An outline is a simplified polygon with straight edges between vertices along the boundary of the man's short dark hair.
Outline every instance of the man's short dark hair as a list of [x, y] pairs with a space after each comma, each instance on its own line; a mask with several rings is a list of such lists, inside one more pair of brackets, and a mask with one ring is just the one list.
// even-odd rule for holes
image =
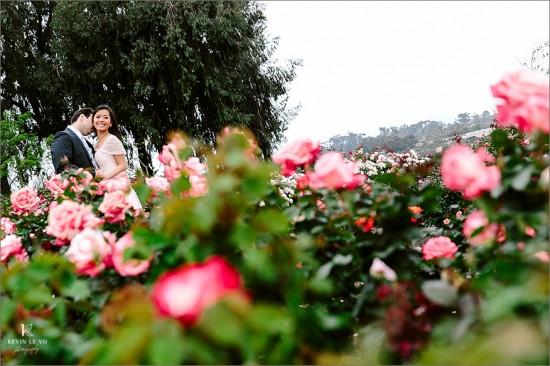
[[75, 122], [79, 117], [82, 113], [83, 114], [87, 117], [91, 116], [93, 113], [93, 109], [88, 107], [84, 107], [86, 108], [81, 108], [74, 113], [71, 119], [71, 124]]

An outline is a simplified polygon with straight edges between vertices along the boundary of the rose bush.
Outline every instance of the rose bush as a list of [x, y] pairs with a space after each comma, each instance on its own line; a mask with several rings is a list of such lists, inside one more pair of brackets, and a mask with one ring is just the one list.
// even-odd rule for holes
[[[214, 150], [192, 142], [181, 134], [173, 135], [159, 156], [165, 177], [139, 177], [134, 187], [144, 206], [144, 211], [135, 214], [124, 201], [130, 186], [126, 180], [99, 180], [80, 170], [68, 171], [45, 182], [45, 190], [38, 192], [27, 189], [15, 192], [10, 206], [2, 214], [1, 230], [2, 330], [2, 359], [11, 364], [381, 364], [450, 364], [459, 359], [464, 363], [548, 363], [548, 130], [541, 127], [544, 119], [548, 125], [548, 83], [523, 75], [507, 76], [492, 89], [495, 96], [504, 100], [492, 135], [469, 146], [458, 142], [442, 154], [421, 158], [413, 151], [403, 154], [358, 151], [344, 156], [335, 152], [321, 153], [318, 142], [306, 139], [292, 143], [269, 162], [261, 160], [252, 134], [232, 127], [222, 130]], [[42, 341], [37, 352], [18, 352], [22, 340], [21, 325], [32, 325], [32, 338]]]

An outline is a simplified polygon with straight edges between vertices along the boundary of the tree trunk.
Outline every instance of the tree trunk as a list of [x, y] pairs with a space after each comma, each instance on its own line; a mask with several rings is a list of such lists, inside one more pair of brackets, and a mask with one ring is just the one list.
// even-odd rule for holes
[[145, 175], [150, 176], [153, 174], [153, 168], [152, 161], [150, 153], [146, 150], [145, 145], [144, 143], [139, 143], [137, 144], [138, 150], [138, 155], [141, 169]]

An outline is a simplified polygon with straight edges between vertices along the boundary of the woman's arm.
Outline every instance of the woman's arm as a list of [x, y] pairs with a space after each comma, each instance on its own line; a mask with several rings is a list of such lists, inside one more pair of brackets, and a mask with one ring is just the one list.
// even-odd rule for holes
[[124, 155], [113, 155], [117, 164], [117, 167], [107, 174], [106, 173], [104, 178], [105, 178], [109, 179], [114, 177], [120, 173], [126, 171], [127, 167], [126, 156]]

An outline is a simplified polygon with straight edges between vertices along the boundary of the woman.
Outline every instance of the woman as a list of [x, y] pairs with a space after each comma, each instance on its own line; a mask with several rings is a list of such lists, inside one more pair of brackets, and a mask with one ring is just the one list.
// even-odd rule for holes
[[[127, 164], [126, 159], [126, 152], [121, 141], [122, 138], [115, 113], [108, 105], [101, 105], [96, 107], [92, 115], [93, 129], [96, 133], [98, 139], [95, 145], [95, 160], [103, 174], [103, 178], [110, 179], [122, 175], [126, 175]], [[142, 206], [133, 188], [126, 198], [135, 210], [141, 210]]]

